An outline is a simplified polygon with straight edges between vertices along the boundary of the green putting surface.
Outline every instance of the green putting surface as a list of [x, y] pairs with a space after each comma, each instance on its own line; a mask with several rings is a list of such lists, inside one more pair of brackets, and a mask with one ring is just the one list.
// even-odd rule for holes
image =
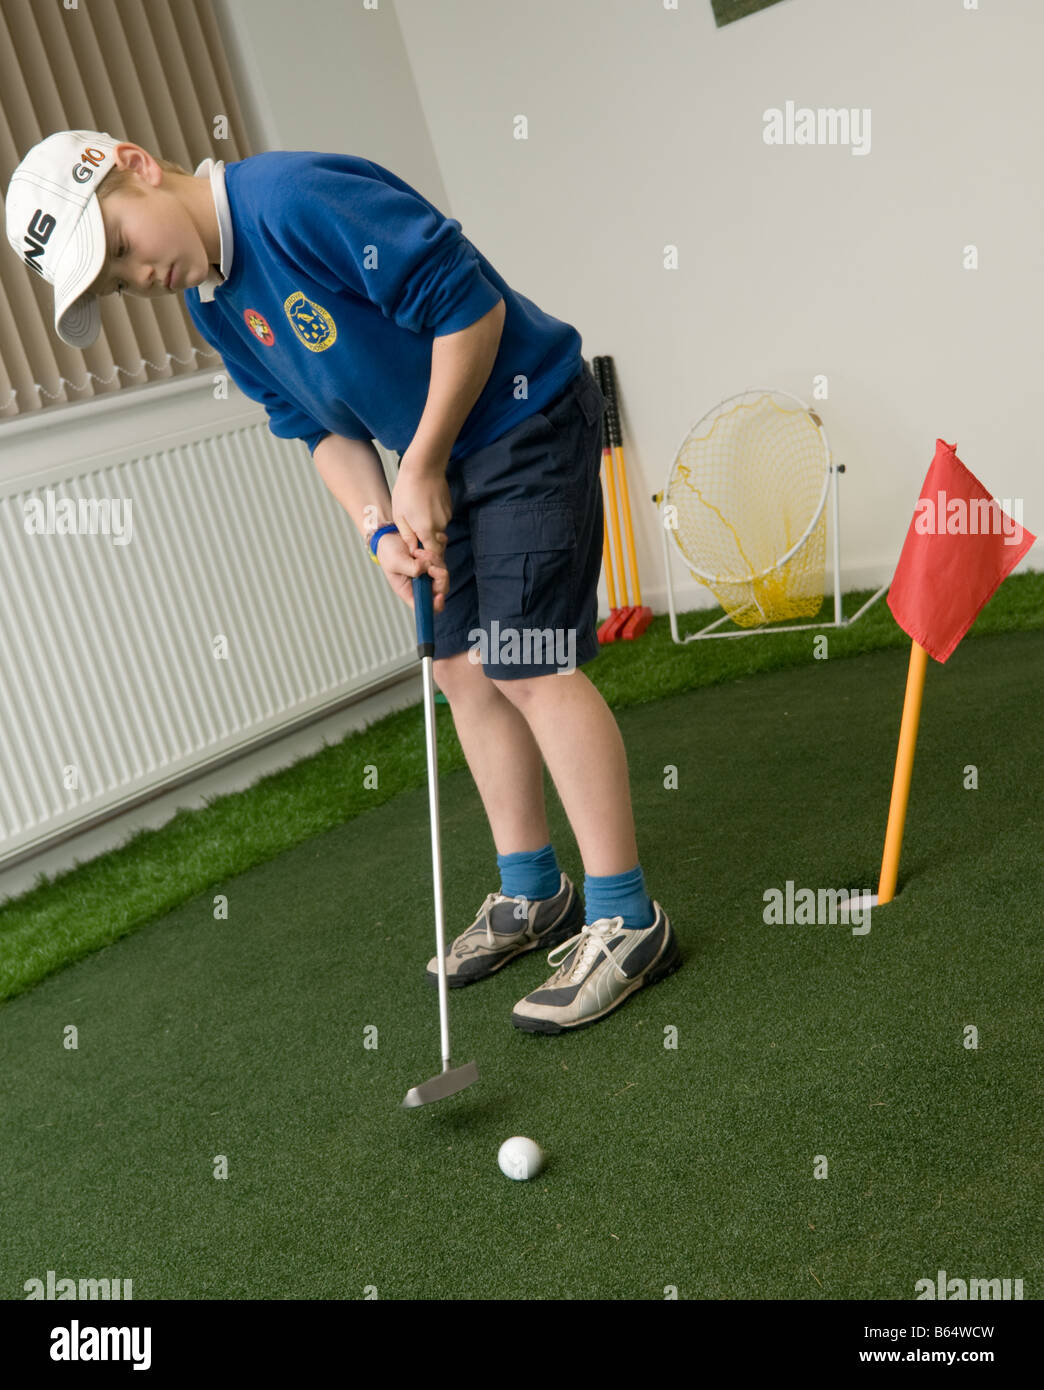
[[730, 23], [753, 14], [770, 6], [781, 2], [781, 0], [711, 0], [715, 19], [716, 27], [720, 28]]
[[[849, 925], [766, 925], [764, 895], [771, 888], [876, 888], [908, 653], [893, 649], [761, 674], [621, 710], [645, 881], [675, 923], [685, 965], [591, 1029], [553, 1037], [519, 1033], [509, 1022], [513, 1004], [551, 975], [543, 952], [522, 958], [488, 981], [449, 994], [454, 1065], [477, 1060], [480, 1082], [435, 1106], [402, 1110], [404, 1093], [440, 1070], [437, 995], [424, 973], [435, 946], [426, 788], [410, 790], [235, 877], [8, 1001], [0, 1011], [0, 1065], [4, 1079], [0, 1297], [20, 1300], [30, 1278], [130, 1278], [135, 1299], [358, 1299], [374, 1287], [380, 1299], [650, 1299], [802, 1299], [913, 1299], [919, 1278], [1023, 1278], [1027, 1298], [1039, 1296], [1039, 905], [1042, 897], [1040, 769], [1044, 634], [1034, 630], [966, 641], [945, 668], [930, 662], [897, 898], [858, 936]], [[447, 936], [457, 935], [499, 883], [490, 833], [470, 773], [458, 769], [440, 779]], [[499, 1143], [515, 1133], [535, 1138], [549, 1154], [546, 1171], [528, 1183], [510, 1182], [495, 1164]], [[582, 889], [583, 867], [549, 780], [548, 813], [560, 863]], [[214, 894], [228, 896], [228, 920], [214, 920]], [[666, 767], [677, 767], [678, 790], [664, 789]], [[966, 766], [977, 767], [978, 789], [965, 790]], [[62, 1046], [68, 1026], [78, 1029], [78, 1048]]]

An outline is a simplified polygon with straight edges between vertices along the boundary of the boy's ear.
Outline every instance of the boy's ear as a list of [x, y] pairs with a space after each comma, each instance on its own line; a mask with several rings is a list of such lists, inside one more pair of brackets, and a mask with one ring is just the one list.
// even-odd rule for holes
[[117, 145], [114, 151], [115, 166], [121, 170], [132, 169], [138, 173], [142, 173], [150, 158], [143, 148], [133, 143], [124, 141]]

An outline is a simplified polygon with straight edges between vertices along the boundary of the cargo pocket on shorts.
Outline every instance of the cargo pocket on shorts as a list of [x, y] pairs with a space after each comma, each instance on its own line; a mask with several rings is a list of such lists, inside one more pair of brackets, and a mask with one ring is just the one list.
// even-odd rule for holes
[[479, 594], [480, 620], [485, 627], [494, 618], [502, 625], [523, 622], [530, 627], [564, 627], [569, 625], [576, 551], [576, 525], [573, 509], [565, 503], [520, 503], [482, 508], [477, 512], [474, 542], [475, 565]]

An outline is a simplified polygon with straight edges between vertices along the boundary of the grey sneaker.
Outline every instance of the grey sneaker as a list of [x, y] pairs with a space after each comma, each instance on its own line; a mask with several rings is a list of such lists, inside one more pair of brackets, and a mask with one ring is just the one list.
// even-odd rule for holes
[[569, 955], [557, 962], [553, 951], [547, 962], [559, 967], [546, 983], [517, 1003], [512, 1014], [512, 1023], [526, 1032], [553, 1033], [584, 1028], [604, 1018], [644, 986], [659, 982], [683, 964], [673, 927], [661, 905], [654, 901], [655, 921], [644, 929], [624, 929], [622, 917], [601, 919], [584, 927], [574, 940], [563, 943], [559, 949]]
[[[566, 874], [562, 872], [558, 894], [550, 898], [528, 901], [523, 897], [509, 897], [499, 893], [489, 893], [471, 926], [455, 939], [446, 954], [447, 986], [458, 987], [486, 978], [523, 953], [558, 945], [578, 933], [584, 925], [584, 912], [575, 888]], [[438, 985], [437, 955], [427, 965], [427, 979]]]

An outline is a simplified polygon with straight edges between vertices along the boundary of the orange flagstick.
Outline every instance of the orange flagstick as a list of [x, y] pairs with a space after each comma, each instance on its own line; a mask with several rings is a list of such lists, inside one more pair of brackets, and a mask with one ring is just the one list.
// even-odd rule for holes
[[[913, 639], [877, 900], [881, 905], [894, 899], [928, 657], [945, 664], [1001, 582], [1029, 550], [1036, 537], [1009, 516], [956, 455], [956, 446], [937, 438], [935, 456], [922, 485], [920, 496], [886, 599], [895, 621]], [[988, 525], [950, 529], [949, 519], [954, 506], [982, 519], [984, 509]]]
[[915, 639], [912, 643], [898, 747], [877, 897], [878, 906], [888, 903], [894, 898], [912, 776], [914, 759], [927, 665], [927, 652]]

